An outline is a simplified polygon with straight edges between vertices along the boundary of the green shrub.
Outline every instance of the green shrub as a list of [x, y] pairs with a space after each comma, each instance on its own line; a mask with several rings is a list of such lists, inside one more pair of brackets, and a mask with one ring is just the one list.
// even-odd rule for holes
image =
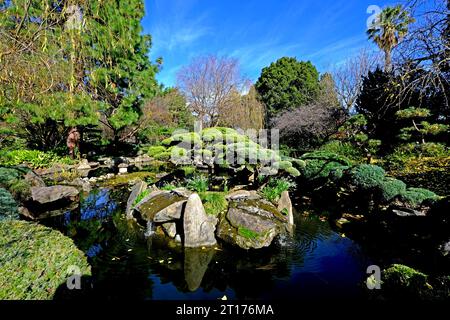
[[152, 146], [148, 148], [147, 153], [150, 157], [153, 157], [166, 151], [166, 148], [163, 146]]
[[351, 165], [351, 162], [345, 157], [332, 153], [324, 151], [314, 151], [316, 152], [307, 153], [301, 156], [300, 160], [305, 162], [305, 166], [300, 168], [300, 173], [304, 179], [311, 182], [316, 181], [323, 181], [331, 178], [335, 179], [338, 172], [342, 173], [342, 171]]
[[19, 217], [17, 205], [17, 204], [12, 196], [10, 192], [3, 188], [0, 188], [0, 224], [2, 220], [18, 219]]
[[23, 164], [27, 164], [33, 168], [40, 168], [49, 167], [56, 163], [61, 164], [65, 164], [70, 165], [76, 162], [68, 157], [60, 157], [55, 154], [51, 152], [45, 152], [34, 150], [13, 150], [15, 151], [4, 152], [0, 153], [0, 164], [7, 166], [15, 166]]
[[360, 162], [365, 156], [364, 152], [349, 142], [342, 142], [337, 140], [333, 140], [320, 147], [320, 151], [332, 153], [345, 157], [355, 162]]
[[400, 197], [401, 200], [413, 206], [417, 206], [421, 204], [423, 201], [428, 200], [434, 200], [438, 199], [438, 195], [431, 191], [423, 188], [409, 188], [401, 194]]
[[209, 182], [207, 178], [207, 177], [199, 175], [192, 178], [187, 181], [187, 185], [186, 187], [191, 190], [198, 192], [198, 193], [205, 192], [208, 190], [209, 186]]
[[305, 167], [300, 169], [302, 177], [309, 181], [320, 180], [329, 178], [331, 173], [339, 169], [344, 171], [344, 168], [348, 168], [348, 166], [345, 166], [340, 163], [332, 161], [319, 160], [315, 159], [311, 159], [309, 160], [305, 160]]
[[29, 182], [25, 180], [21, 179], [17, 179], [12, 181], [8, 189], [14, 197], [16, 199], [20, 200], [20, 201], [28, 199], [31, 195], [31, 186]]
[[338, 167], [334, 167], [329, 170], [328, 178], [332, 181], [336, 182], [340, 180], [344, 175], [344, 173], [351, 167], [345, 166], [336, 166]]
[[284, 161], [279, 161], [278, 164], [279, 169], [283, 170], [287, 170], [285, 169], [289, 168], [293, 167], [292, 163], [289, 161], [288, 161], [282, 160]]
[[378, 187], [380, 192], [381, 199], [383, 202], [387, 202], [391, 200], [395, 197], [402, 194], [406, 191], [406, 184], [402, 181], [394, 178], [386, 177]]
[[22, 172], [17, 169], [0, 167], [0, 186], [2, 186], [8, 188], [12, 181], [14, 181], [18, 179], [22, 176]]
[[303, 154], [300, 158], [302, 160], [322, 160], [328, 162], [335, 162], [340, 164], [344, 166], [349, 166], [351, 165], [351, 161], [347, 158], [344, 156], [329, 152], [325, 151], [316, 151], [312, 152]]
[[30, 223], [23, 221], [2, 221], [0, 225], [0, 299], [24, 300], [33, 299], [52, 299], [56, 291], [60, 285], [65, 285], [70, 272], [69, 267], [74, 266], [78, 267], [82, 275], [91, 275], [91, 269], [84, 254], [76, 247], [71, 239], [64, 236], [59, 232], [38, 224]]
[[203, 203], [206, 213], [212, 215], [218, 215], [222, 212], [228, 208], [228, 203], [226, 199], [225, 198], [225, 194], [221, 192], [201, 192], [203, 193], [199, 193], [199, 195]]
[[171, 152], [166, 151], [155, 155], [154, 154], [154, 158], [157, 160], [163, 161], [167, 161], [170, 160], [171, 156]]
[[301, 175], [300, 171], [293, 167], [289, 167], [284, 170], [285, 171], [289, 174], [294, 177], [299, 177]]
[[351, 183], [361, 189], [366, 190], [380, 186], [384, 180], [385, 176], [385, 172], [384, 169], [378, 166], [367, 164], [361, 164], [352, 168], [349, 173], [350, 175]]
[[192, 166], [183, 166], [179, 169], [183, 171], [184, 175], [185, 176], [189, 176], [196, 172], [196, 167]]
[[382, 289], [389, 293], [397, 296], [397, 298], [405, 298], [404, 295], [409, 296], [423, 297], [427, 296], [432, 288], [428, 283], [428, 279], [427, 275], [407, 266], [399, 264], [393, 264], [382, 272]]
[[295, 183], [285, 178], [270, 178], [267, 184], [261, 191], [262, 196], [266, 199], [274, 203], [280, 198], [281, 194], [285, 191], [287, 191], [293, 187], [295, 187]]
[[409, 163], [419, 158], [436, 157], [450, 157], [450, 149], [443, 144], [437, 143], [425, 143], [421, 144], [409, 143], [408, 144], [404, 144], [396, 148], [391, 154], [386, 157], [385, 161], [388, 167], [392, 169], [401, 169]]
[[289, 159], [295, 168], [299, 170], [305, 168], [306, 166], [306, 162], [304, 160], [292, 158], [290, 159]]

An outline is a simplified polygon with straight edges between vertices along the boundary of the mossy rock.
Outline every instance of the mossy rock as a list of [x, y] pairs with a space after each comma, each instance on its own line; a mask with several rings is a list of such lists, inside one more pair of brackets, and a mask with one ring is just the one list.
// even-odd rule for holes
[[430, 296], [433, 288], [428, 283], [428, 276], [410, 267], [400, 264], [393, 264], [382, 272], [382, 290], [394, 298], [400, 299], [412, 297], [420, 298], [421, 299]]
[[45, 300], [52, 299], [59, 286], [66, 286], [66, 282], [69, 276], [74, 275], [69, 273], [72, 266], [79, 268], [81, 275], [91, 275], [91, 269], [84, 254], [74, 244], [72, 240], [59, 232], [38, 224], [21, 221], [2, 221], [0, 225], [0, 299], [21, 300]]
[[0, 224], [2, 220], [7, 220], [18, 219], [19, 217], [18, 209], [17, 204], [14, 199], [10, 192], [3, 188], [0, 188]]

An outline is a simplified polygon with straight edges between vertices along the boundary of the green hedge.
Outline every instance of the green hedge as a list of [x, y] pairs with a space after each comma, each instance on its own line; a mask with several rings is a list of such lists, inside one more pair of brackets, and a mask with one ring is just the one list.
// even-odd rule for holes
[[60, 285], [65, 285], [68, 277], [67, 271], [70, 266], [78, 266], [82, 275], [91, 275], [91, 269], [84, 254], [76, 247], [71, 239], [64, 236], [59, 232], [38, 224], [21, 221], [2, 221], [0, 225], [0, 299], [12, 299], [16, 300], [31, 299], [44, 300], [51, 299]]

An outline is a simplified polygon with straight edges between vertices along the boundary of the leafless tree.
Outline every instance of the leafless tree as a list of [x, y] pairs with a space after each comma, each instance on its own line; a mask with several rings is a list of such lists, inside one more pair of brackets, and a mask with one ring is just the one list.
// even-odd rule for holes
[[314, 103], [309, 105], [304, 106], [291, 110], [285, 111], [275, 118], [273, 122], [273, 128], [278, 129], [280, 133], [280, 141], [300, 150], [307, 150], [317, 146], [337, 131], [338, 127], [342, 124], [342, 114], [339, 109], [318, 103]]
[[380, 64], [381, 58], [380, 54], [372, 53], [367, 49], [363, 49], [357, 55], [346, 60], [343, 64], [336, 67], [332, 73], [336, 86], [336, 90], [341, 104], [345, 112], [349, 113], [354, 106], [361, 89], [363, 78], [370, 71], [374, 69]]
[[177, 85], [185, 95], [188, 103], [193, 112], [205, 127], [217, 125], [220, 120], [220, 110], [226, 110], [229, 104], [233, 102], [234, 92], [242, 92], [246, 82], [240, 74], [238, 62], [235, 58], [219, 57], [212, 55], [195, 58], [189, 65], [182, 68], [177, 75]]
[[421, 97], [425, 99], [431, 88], [442, 93], [444, 108], [449, 112], [450, 104], [450, 0], [413, 0], [408, 2], [407, 6], [417, 21], [411, 26], [410, 31], [396, 51], [395, 62], [398, 71], [402, 76], [400, 79], [401, 90], [400, 95], [401, 100], [410, 99], [413, 93], [418, 91], [422, 93]]

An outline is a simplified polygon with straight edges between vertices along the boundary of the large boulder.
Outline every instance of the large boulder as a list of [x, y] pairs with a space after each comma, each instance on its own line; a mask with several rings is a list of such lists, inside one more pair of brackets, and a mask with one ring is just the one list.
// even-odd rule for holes
[[30, 186], [35, 187], [45, 187], [46, 185], [42, 178], [34, 172], [32, 171], [31, 171], [24, 175], [24, 180], [28, 182]]
[[31, 219], [43, 219], [52, 216], [63, 214], [68, 211], [78, 208], [79, 192], [75, 187], [69, 186], [55, 185], [57, 186], [43, 187], [31, 187], [31, 195], [30, 199], [26, 201], [20, 211], [21, 214], [26, 216]]
[[70, 186], [55, 185], [57, 186], [43, 187], [31, 187], [31, 200], [42, 205], [52, 203], [63, 200], [75, 201], [79, 195], [79, 191], [75, 188]]
[[133, 186], [129, 197], [127, 201], [126, 211], [125, 211], [127, 218], [131, 218], [132, 217], [132, 213], [135, 202], [139, 195], [147, 188], [147, 184], [143, 181], [142, 180], [138, 180]]
[[212, 246], [216, 244], [215, 231], [217, 220], [215, 217], [207, 215], [204, 208], [201, 200], [198, 194], [194, 193], [188, 199], [185, 207], [183, 220], [184, 234], [184, 247], [193, 247]]
[[182, 218], [181, 217], [181, 212], [183, 204], [186, 202], [186, 198], [175, 193], [170, 191], [160, 190], [155, 190], [147, 196], [135, 206], [135, 210], [139, 212], [142, 218], [147, 221], [156, 222], [165, 222]]
[[244, 249], [257, 249], [269, 246], [277, 235], [285, 232], [288, 224], [287, 218], [280, 213], [273, 205], [266, 201], [262, 200], [245, 200], [241, 201], [231, 202], [227, 213], [221, 217], [218, 228], [217, 236], [226, 242], [240, 247]]
[[288, 191], [283, 191], [278, 202], [278, 208], [277, 208], [281, 213], [286, 215], [289, 225], [293, 225], [294, 223], [293, 212], [293, 208], [291, 199], [290, 199]]

